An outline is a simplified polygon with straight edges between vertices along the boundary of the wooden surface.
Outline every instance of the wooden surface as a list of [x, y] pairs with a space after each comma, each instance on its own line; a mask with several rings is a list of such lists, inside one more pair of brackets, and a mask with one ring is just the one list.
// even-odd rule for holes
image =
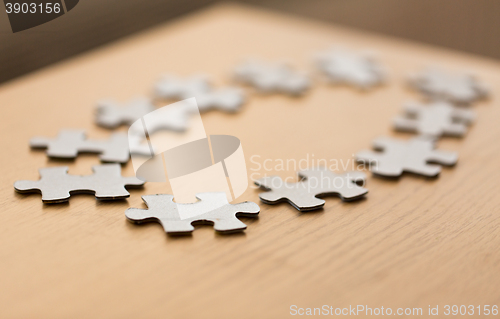
[[[498, 62], [393, 39], [362, 34], [324, 24], [231, 5], [217, 7], [108, 46], [0, 87], [2, 158], [2, 212], [0, 216], [0, 318], [280, 318], [290, 316], [289, 306], [307, 307], [365, 305], [372, 307], [421, 307], [426, 311], [429, 305], [491, 305], [500, 303], [499, 208], [500, 107], [500, 66]], [[420, 97], [403, 86], [404, 74], [432, 63], [452, 69], [475, 71], [492, 88], [492, 100], [474, 105], [479, 118], [464, 139], [442, 139], [438, 148], [460, 152], [459, 165], [445, 171], [434, 181], [407, 175], [398, 181], [368, 178], [369, 198], [355, 203], [343, 203], [337, 198], [328, 198], [324, 210], [301, 214], [287, 204], [272, 206], [261, 204], [260, 218], [242, 220], [249, 225], [244, 235], [218, 236], [211, 227], [198, 227], [192, 237], [168, 238], [158, 224], [135, 226], [125, 220], [124, 212], [127, 207], [143, 207], [140, 195], [169, 191], [163, 184], [148, 184], [144, 190], [132, 190], [128, 201], [100, 203], [88, 195], [73, 196], [68, 205], [43, 205], [39, 195], [17, 195], [11, 185], [18, 179], [38, 179], [38, 167], [62, 165], [27, 147], [30, 136], [38, 135], [54, 136], [60, 128], [87, 128], [90, 137], [105, 137], [110, 133], [93, 125], [94, 102], [104, 97], [126, 100], [136, 95], [150, 94], [153, 82], [164, 72], [187, 75], [200, 71], [212, 75], [218, 84], [228, 83], [231, 68], [248, 55], [276, 61], [284, 58], [298, 68], [310, 70], [311, 54], [334, 43], [340, 43], [352, 48], [371, 48], [379, 51], [381, 61], [392, 70], [388, 85], [364, 94], [347, 87], [333, 87], [317, 80], [311, 92], [302, 98], [252, 95], [242, 111], [234, 116], [213, 111], [202, 116], [208, 134], [233, 134], [241, 139], [250, 175], [266, 173], [253, 162], [269, 159], [268, 166], [282, 160], [320, 159], [351, 161], [353, 153], [370, 147], [372, 139], [381, 135], [410, 137], [391, 131], [391, 119], [400, 112], [402, 102]], [[87, 155], [68, 163], [71, 174], [90, 174], [90, 165], [99, 164], [97, 156]], [[240, 199], [258, 202], [258, 191], [250, 187]], [[268, 171], [283, 177], [296, 177], [293, 167], [286, 171]], [[125, 167], [125, 175], [133, 174], [131, 164]]]

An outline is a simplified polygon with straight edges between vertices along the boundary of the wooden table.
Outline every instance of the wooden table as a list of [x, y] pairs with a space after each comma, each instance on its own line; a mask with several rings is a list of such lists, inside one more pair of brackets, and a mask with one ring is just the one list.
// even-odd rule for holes
[[[500, 232], [500, 177], [498, 161], [500, 157], [500, 107], [500, 62], [328, 25], [322, 23], [228, 4], [217, 6], [50, 67], [0, 87], [2, 151], [2, 212], [0, 216], [0, 318], [278, 318], [290, 316], [290, 307], [345, 307], [363, 305], [373, 308], [422, 308], [425, 316], [429, 306], [438, 306], [442, 318], [445, 305], [498, 305], [500, 301]], [[333, 44], [341, 44], [353, 49], [371, 48], [379, 52], [380, 60], [391, 70], [388, 85], [363, 93], [351, 88], [330, 86], [315, 76], [314, 88], [303, 98], [251, 94], [241, 113], [230, 115], [215, 111], [202, 115], [207, 134], [229, 134], [241, 138], [249, 172], [253, 179], [266, 173], [295, 179], [294, 166], [278, 171], [279, 160], [294, 160], [313, 167], [318, 159], [352, 163], [352, 154], [371, 145], [373, 138], [383, 135], [406, 138], [411, 135], [392, 132], [391, 121], [406, 100], [421, 98], [404, 85], [405, 74], [431, 64], [454, 70], [472, 70], [491, 87], [492, 99], [473, 105], [479, 117], [464, 139], [440, 139], [439, 149], [460, 152], [459, 164], [444, 170], [438, 179], [430, 180], [407, 175], [396, 182], [369, 177], [367, 200], [345, 204], [337, 198], [328, 198], [324, 210], [302, 214], [286, 204], [272, 206], [261, 204], [260, 218], [242, 220], [249, 225], [244, 234], [225, 236], [216, 234], [211, 227], [198, 227], [192, 237], [168, 238], [159, 224], [133, 225], [125, 220], [124, 211], [129, 207], [143, 207], [140, 195], [167, 192], [165, 184], [147, 184], [144, 190], [132, 190], [128, 201], [100, 203], [88, 195], [73, 196], [69, 204], [43, 205], [39, 195], [17, 195], [11, 185], [18, 179], [38, 179], [37, 169], [62, 163], [48, 160], [43, 152], [29, 150], [28, 141], [34, 135], [55, 136], [60, 128], [85, 128], [91, 138], [106, 137], [110, 132], [93, 125], [94, 102], [107, 96], [123, 101], [138, 95], [151, 94], [153, 82], [163, 73], [186, 75], [202, 72], [212, 75], [217, 85], [229, 84], [231, 68], [248, 56], [272, 61], [285, 59], [298, 68], [311, 71], [311, 56]], [[90, 166], [99, 163], [97, 156], [85, 155], [68, 164], [72, 174], [90, 174]], [[258, 201], [258, 191], [251, 187], [238, 200]], [[124, 169], [124, 175], [134, 174], [130, 162]], [[269, 172], [260, 166], [266, 161]]]

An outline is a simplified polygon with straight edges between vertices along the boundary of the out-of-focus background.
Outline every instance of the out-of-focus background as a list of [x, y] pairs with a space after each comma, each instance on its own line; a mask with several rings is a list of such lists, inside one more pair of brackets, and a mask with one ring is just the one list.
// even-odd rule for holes
[[[500, 60], [500, 1], [488, 0], [311, 0], [239, 0], [247, 4], [311, 18], [364, 30], [432, 44], [494, 58]], [[217, 0], [81, 0], [79, 4], [70, 12], [48, 23], [20, 32], [13, 34], [9, 24], [7, 14], [0, 14], [0, 83], [14, 78], [131, 34], [214, 4]]]

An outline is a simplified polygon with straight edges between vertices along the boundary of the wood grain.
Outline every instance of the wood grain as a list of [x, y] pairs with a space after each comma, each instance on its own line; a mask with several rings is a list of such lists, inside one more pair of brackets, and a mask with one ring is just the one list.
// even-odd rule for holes
[[[417, 44], [363, 34], [315, 22], [232, 5], [221, 5], [43, 70], [0, 87], [2, 166], [0, 237], [0, 312], [2, 318], [288, 318], [290, 304], [305, 307], [364, 305], [372, 307], [421, 307], [426, 311], [428, 306], [500, 304], [499, 204], [500, 107], [500, 66], [498, 62]], [[388, 85], [363, 94], [348, 87], [331, 87], [315, 77], [315, 88], [303, 98], [251, 95], [242, 112], [234, 115], [212, 112], [202, 115], [207, 134], [233, 134], [241, 139], [250, 173], [254, 178], [267, 172], [258, 163], [274, 164], [281, 160], [319, 159], [352, 161], [352, 153], [369, 147], [372, 139], [381, 135], [410, 137], [391, 131], [390, 123], [406, 100], [420, 98], [404, 86], [404, 75], [431, 63], [452, 69], [473, 71], [492, 88], [492, 100], [474, 105], [479, 118], [464, 139], [442, 139], [438, 148], [460, 152], [458, 166], [444, 170], [439, 179], [429, 180], [408, 175], [397, 181], [368, 178], [368, 199], [354, 203], [343, 203], [337, 198], [328, 198], [324, 210], [301, 214], [286, 204], [271, 206], [262, 204], [260, 218], [243, 220], [249, 225], [244, 235], [220, 236], [209, 227], [198, 227], [192, 237], [168, 238], [158, 224], [136, 226], [127, 222], [123, 213], [127, 207], [143, 207], [140, 195], [168, 192], [166, 185], [148, 183], [144, 190], [132, 190], [128, 201], [100, 203], [88, 195], [73, 196], [67, 205], [43, 205], [39, 195], [17, 195], [11, 185], [18, 179], [38, 179], [38, 167], [61, 165], [28, 148], [28, 139], [35, 135], [55, 135], [60, 128], [85, 128], [91, 137], [105, 137], [109, 132], [92, 124], [95, 101], [108, 96], [124, 101], [136, 95], [151, 94], [152, 83], [164, 72], [186, 75], [201, 71], [212, 75], [218, 84], [229, 84], [231, 67], [248, 55], [276, 61], [285, 58], [298, 68], [311, 69], [311, 54], [334, 43], [341, 43], [351, 48], [374, 48], [392, 72]], [[87, 174], [99, 158], [89, 155], [68, 163], [72, 174]], [[240, 199], [258, 202], [258, 191], [250, 187]], [[293, 166], [285, 171], [269, 171], [284, 177], [296, 177]], [[130, 164], [123, 169], [128, 176], [133, 172]]]

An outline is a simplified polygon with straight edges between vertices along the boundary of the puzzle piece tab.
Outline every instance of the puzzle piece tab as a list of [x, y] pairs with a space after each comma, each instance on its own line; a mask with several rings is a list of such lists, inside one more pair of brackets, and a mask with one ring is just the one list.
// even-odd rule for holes
[[424, 94], [433, 99], [444, 100], [454, 103], [461, 104], [468, 104], [487, 97], [489, 92], [487, 87], [482, 83], [477, 80], [474, 76], [466, 74], [452, 74], [446, 73], [441, 70], [432, 68], [429, 68], [420, 73], [410, 75], [409, 80], [410, 85]]
[[130, 125], [135, 121], [155, 109], [150, 99], [146, 98], [137, 98], [132, 100], [123, 106], [116, 102], [111, 100], [105, 100], [98, 102], [96, 117], [96, 123], [100, 126], [107, 128], [115, 128], [121, 125]]
[[346, 84], [356, 86], [361, 89], [367, 89], [383, 83], [386, 78], [386, 71], [373, 57], [367, 54], [358, 54], [337, 48], [333, 48], [327, 51], [319, 53], [317, 57], [317, 68], [324, 73], [332, 83], [339, 84]]
[[254, 86], [255, 88], [264, 93], [273, 93], [271, 92], [283, 93], [293, 95], [300, 95], [306, 92], [310, 86], [310, 81], [308, 77], [301, 73], [295, 71], [288, 65], [281, 63], [272, 64], [255, 61], [249, 61], [236, 67], [234, 73], [235, 79], [243, 83]]
[[68, 201], [71, 194], [86, 193], [95, 194], [96, 199], [103, 200], [114, 200], [127, 198], [131, 195], [124, 187], [141, 187], [145, 182], [133, 177], [121, 177], [121, 168], [119, 164], [105, 164], [92, 167], [94, 174], [83, 176], [67, 174], [68, 170], [66, 166], [46, 168], [39, 169], [41, 179], [37, 181], [17, 181], [14, 185], [15, 190], [21, 193], [30, 193], [37, 192], [42, 194], [42, 201], [45, 203], [60, 203]]
[[364, 181], [366, 177], [364, 173], [355, 171], [338, 175], [322, 167], [300, 171], [298, 175], [305, 180], [295, 183], [290, 183], [284, 182], [279, 176], [273, 176], [265, 177], [254, 182], [257, 186], [270, 191], [259, 194], [260, 199], [267, 204], [275, 204], [281, 202], [287, 202], [300, 211], [308, 211], [322, 208], [326, 202], [318, 197], [333, 195], [338, 196], [344, 201], [351, 201], [359, 199], [368, 193], [368, 190], [355, 184]]
[[163, 227], [166, 233], [170, 235], [183, 235], [190, 234], [194, 229], [193, 224], [208, 224], [213, 225], [215, 230], [222, 233], [230, 233], [245, 230], [247, 226], [236, 217], [257, 217], [260, 211], [259, 206], [252, 202], [245, 202], [232, 205], [228, 203], [225, 193], [222, 192], [218, 193], [202, 193], [195, 195], [200, 201], [190, 204], [181, 204], [173, 202], [173, 196], [168, 194], [146, 195], [141, 197], [149, 209], [128, 208], [125, 213], [128, 220], [135, 223], [143, 223], [152, 221], [160, 223]]
[[444, 135], [455, 136], [463, 136], [467, 131], [467, 126], [471, 124], [475, 118], [473, 111], [460, 109], [446, 102], [433, 102], [426, 105], [415, 103], [407, 103], [404, 108], [405, 114], [395, 118], [394, 123], [395, 130], [414, 132], [426, 136], [439, 138]]
[[436, 163], [443, 165], [452, 166], [458, 161], [458, 155], [453, 152], [448, 152], [436, 150], [434, 145], [435, 141], [432, 139], [419, 137], [407, 141], [388, 138], [379, 138], [374, 141], [374, 149], [381, 151], [377, 153], [370, 151], [361, 151], [356, 154], [356, 160], [360, 162], [368, 163], [372, 172], [377, 175], [388, 177], [397, 177], [401, 176], [403, 172], [413, 173], [429, 177], [436, 177], [441, 171], [441, 166], [429, 164]]
[[127, 134], [121, 133], [115, 133], [107, 140], [95, 140], [87, 139], [84, 130], [61, 130], [56, 139], [37, 137], [30, 139], [30, 146], [33, 148], [47, 148], [47, 156], [55, 158], [61, 158], [72, 159], [77, 157], [78, 153], [85, 152], [96, 153], [100, 153], [100, 159], [104, 162], [110, 162], [125, 163], [130, 159]]

